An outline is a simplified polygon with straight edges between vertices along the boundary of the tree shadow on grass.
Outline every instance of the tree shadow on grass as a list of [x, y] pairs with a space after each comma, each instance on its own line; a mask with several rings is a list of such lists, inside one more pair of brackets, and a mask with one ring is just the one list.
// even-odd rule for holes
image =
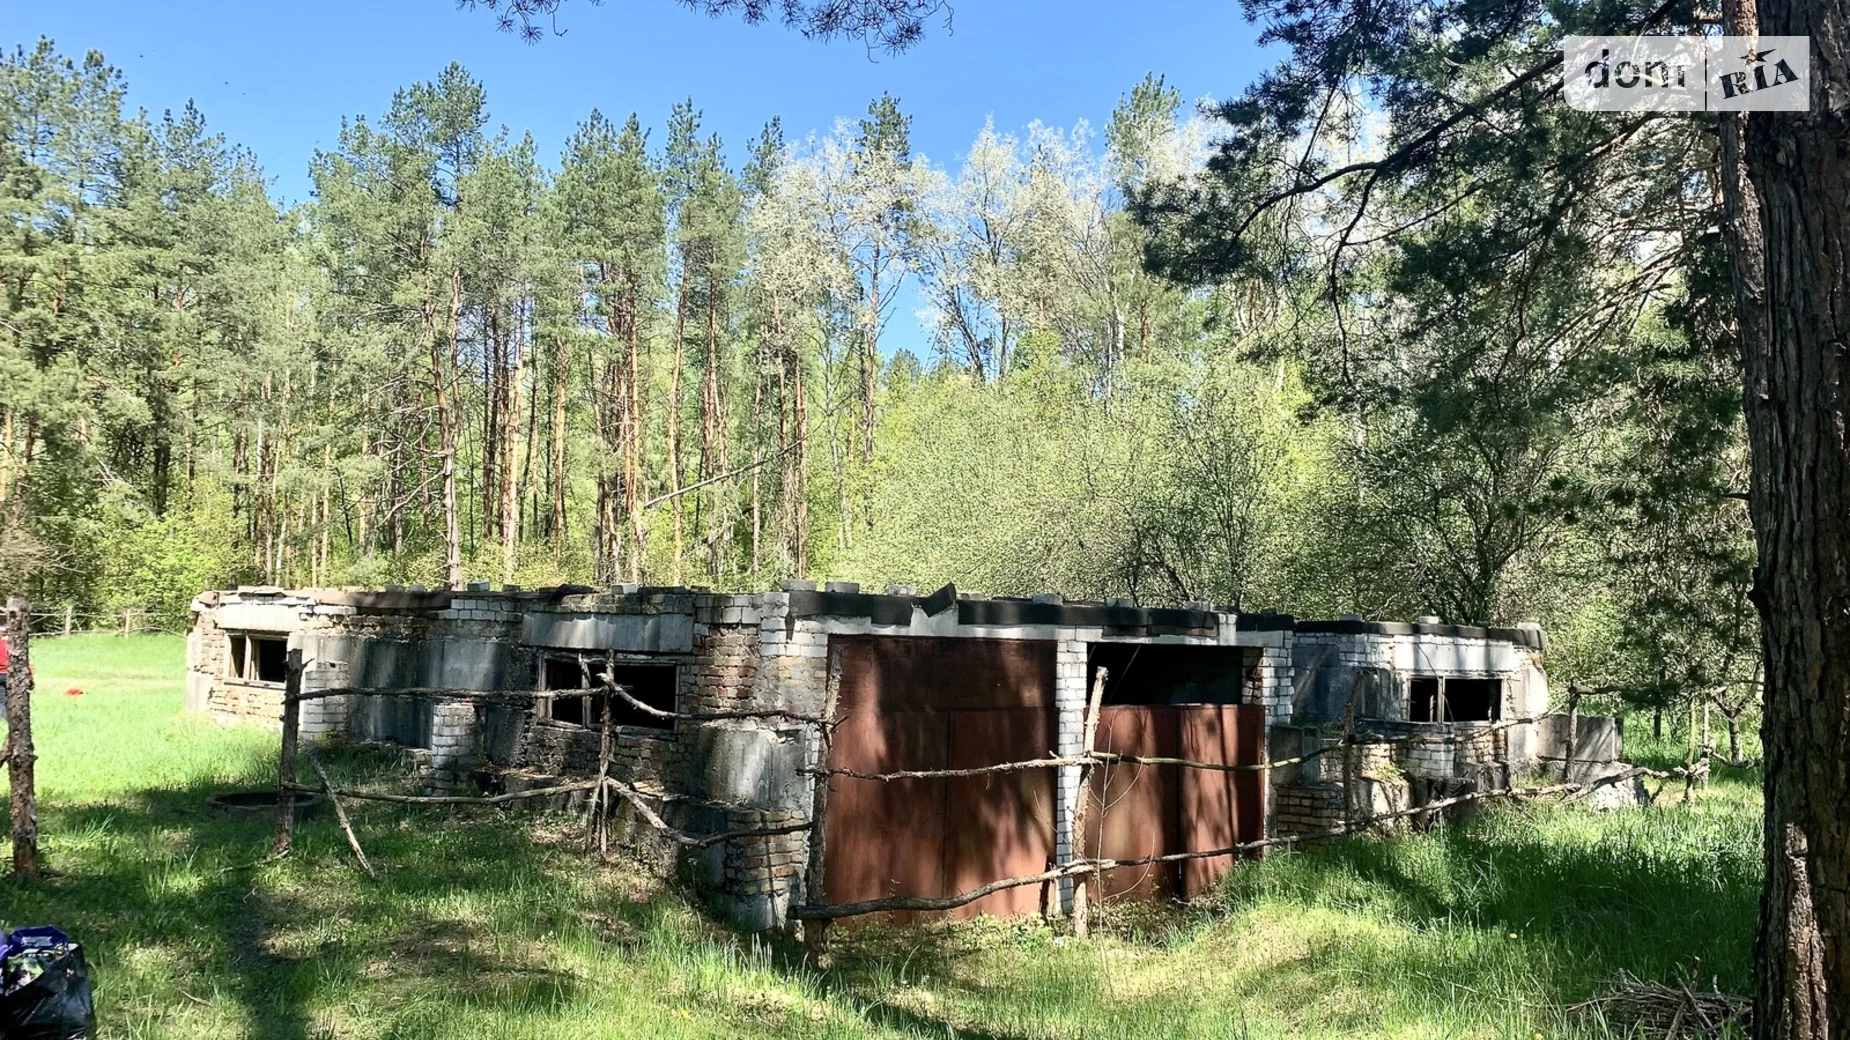
[[[570, 1002], [582, 981], [536, 960], [518, 943], [501, 942], [496, 927], [544, 913], [508, 895], [556, 866], [556, 853], [526, 838], [532, 818], [507, 812], [354, 808], [356, 824], [384, 875], [376, 883], [359, 873], [326, 805], [299, 820], [294, 854], [279, 861], [270, 857], [274, 817], [225, 817], [205, 805], [212, 794], [263, 788], [274, 782], [260, 763], [249, 763], [238, 782], [205, 782], [136, 791], [103, 804], [41, 806], [41, 833], [53, 875], [33, 881], [9, 875], [0, 881], [0, 921], [58, 924], [83, 942], [93, 962], [104, 1034], [138, 1025], [137, 1035], [244, 1035], [301, 1040], [327, 1035], [317, 1013], [352, 999], [351, 984], [389, 1015], [395, 995], [450, 987], [477, 1006]], [[338, 774], [353, 774], [356, 764], [328, 755]], [[358, 770], [378, 774], [377, 764], [360, 755]], [[567, 927], [571, 908], [561, 905], [559, 926]]]
[[[1229, 878], [1224, 896], [1232, 905], [1267, 896], [1403, 922], [1415, 929], [1471, 935], [1484, 944], [1508, 941], [1547, 1000], [1558, 1005], [1577, 1003], [1608, 989], [1620, 972], [1671, 984], [1697, 980], [1737, 994], [1751, 991], [1752, 942], [1757, 915], [1761, 867], [1758, 831], [1746, 820], [1702, 819], [1694, 809], [1674, 805], [1590, 816], [1583, 810], [1541, 807], [1500, 809], [1423, 834], [1391, 838], [1353, 838], [1263, 864], [1257, 873]], [[1428, 967], [1434, 995], [1449, 995], [1469, 981], [1443, 958]], [[1418, 966], [1398, 961], [1403, 973]]]
[[1610, 990], [1622, 971], [1646, 980], [1747, 993], [1759, 880], [1759, 837], [1752, 820], [1700, 805], [1600, 814], [1572, 808], [1500, 809], [1423, 834], [1348, 840], [1237, 867], [1213, 899], [1190, 907], [1138, 908], [1115, 925], [1106, 913], [1098, 926], [1120, 958], [1177, 956], [1181, 965], [1245, 950], [1253, 962], [1216, 978], [1213, 994], [1133, 986], [1110, 995], [1097, 959], [1038, 950], [1052, 938], [1027, 934], [1029, 926], [869, 927], [844, 932], [822, 986], [858, 1006], [880, 1009], [888, 997], [924, 985], [938, 1000], [902, 1000], [885, 1024], [930, 1035], [969, 1035], [949, 1008], [964, 1004], [966, 1018], [1015, 1021], [1021, 1000], [1037, 1004], [1035, 1034], [1083, 1021], [1077, 1032], [1112, 1033], [1117, 1022], [1143, 1022], [1151, 1035], [1191, 1034], [1247, 1008], [1295, 1028], [1378, 1033], [1390, 1018], [1458, 1032], [1569, 1025], [1564, 1009]]

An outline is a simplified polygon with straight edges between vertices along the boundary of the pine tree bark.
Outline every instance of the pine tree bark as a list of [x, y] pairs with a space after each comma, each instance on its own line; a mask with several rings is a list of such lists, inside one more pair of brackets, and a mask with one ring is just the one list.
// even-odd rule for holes
[[792, 577], [801, 577], [807, 573], [807, 549], [808, 523], [806, 469], [807, 440], [809, 431], [804, 372], [800, 353], [793, 344], [789, 351], [792, 406], [792, 446], [786, 458], [788, 467], [784, 492], [793, 503], [793, 521], [791, 535]]
[[1735, 261], [1734, 286], [1746, 374], [1745, 407], [1754, 466], [1749, 505], [1759, 549], [1753, 595], [1763, 623], [1765, 668], [1764, 717], [1765, 876], [1756, 946], [1756, 1034], [1768, 1040], [1850, 1038], [1850, 815], [1843, 808], [1850, 772], [1840, 735], [1850, 731], [1850, 445], [1844, 434], [1850, 411], [1843, 389], [1850, 370], [1850, 154], [1844, 147], [1850, 128], [1841, 100], [1850, 96], [1850, 0], [1765, 0], [1730, 0], [1724, 11], [1730, 34], [1809, 35], [1813, 46], [1810, 112], [1723, 117], [1722, 144], [1727, 232]]
[[673, 359], [670, 374], [667, 425], [667, 462], [671, 497], [668, 503], [672, 517], [673, 547], [672, 575], [674, 585], [683, 583], [684, 529], [680, 497], [682, 482], [680, 441], [681, 382], [685, 356], [686, 300], [686, 280], [685, 275], [677, 293]]
[[551, 480], [551, 526], [549, 531], [555, 558], [562, 554], [566, 532], [566, 429], [570, 360], [567, 336], [559, 333], [555, 338], [552, 379], [550, 472]]
[[446, 370], [434, 324], [430, 328], [429, 340], [433, 386], [441, 440], [443, 509], [445, 518], [446, 573], [450, 588], [463, 588], [464, 582], [456, 471], [458, 451], [457, 420], [448, 389], [448, 371], [454, 368], [460, 329], [461, 289], [461, 269], [452, 269], [451, 281], [450, 364]]
[[[718, 461], [718, 389], [717, 297], [714, 289], [712, 273], [709, 269], [706, 281], [706, 327], [701, 388], [701, 445], [697, 480], [702, 483], [725, 471]], [[719, 572], [718, 543], [720, 538], [719, 487], [714, 483], [703, 489], [697, 502], [697, 520], [704, 520], [704, 531], [696, 527], [705, 547], [707, 575], [717, 579]]]
[[499, 330], [498, 304], [490, 303], [486, 349], [483, 355], [483, 399], [480, 450], [479, 514], [484, 539], [498, 537], [499, 478], [498, 473], [501, 439], [500, 433], [504, 407], [503, 399], [505, 376], [504, 353], [507, 345]]
[[505, 392], [507, 402], [504, 412], [499, 512], [504, 584], [512, 581], [516, 572], [519, 529], [519, 491], [518, 454], [525, 435], [522, 429], [520, 406], [521, 387], [525, 379], [528, 352], [517, 341], [513, 347], [518, 351]]
[[629, 581], [640, 582], [646, 547], [646, 532], [642, 508], [642, 459], [645, 454], [646, 423], [641, 388], [643, 377], [641, 364], [640, 315], [641, 277], [633, 271], [630, 275], [627, 295], [627, 378], [624, 414], [624, 508], [629, 521], [632, 542], [629, 557]]

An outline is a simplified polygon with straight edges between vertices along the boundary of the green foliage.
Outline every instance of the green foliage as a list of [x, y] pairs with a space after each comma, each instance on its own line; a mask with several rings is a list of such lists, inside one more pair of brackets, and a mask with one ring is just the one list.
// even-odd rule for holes
[[[1293, 280], [1294, 336], [1272, 348], [1301, 362], [1311, 393], [1351, 426], [1340, 468], [1350, 492], [1323, 525], [1339, 568], [1374, 576], [1364, 613], [1430, 612], [1474, 623], [1534, 617], [1576, 633], [1560, 673], [1642, 705], [1708, 698], [1737, 718], [1755, 698], [1757, 625], [1746, 600], [1753, 552], [1741, 496], [1746, 484], [1739, 367], [1720, 232], [1713, 117], [1667, 113], [1587, 114], [1560, 102], [1557, 63], [1562, 34], [1700, 31], [1689, 8], [1582, 3], [1540, 8], [1519, 2], [1441, 2], [1416, 9], [1334, 0], [1295, 4], [1255, 0], [1247, 10], [1289, 54], [1217, 113], [1222, 134], [1209, 163], [1134, 187], [1131, 210], [1148, 232], [1150, 261], [1177, 278], [1208, 285], [1279, 269]], [[1595, 639], [1580, 615], [1597, 615], [1612, 637]]]
[[[123, 111], [121, 76], [97, 55], [70, 62], [46, 41], [5, 60], [0, 170], [0, 579], [52, 608], [135, 609], [177, 626], [198, 589], [243, 581], [280, 584], [645, 581], [756, 589], [790, 575], [1170, 603], [1201, 599], [1242, 609], [1500, 622], [1536, 619], [1558, 635], [1549, 666], [1567, 682], [1659, 707], [1699, 697], [1739, 723], [1756, 693], [1738, 400], [1709, 202], [1661, 162], [1642, 173], [1573, 160], [1608, 131], [1556, 106], [1512, 140], [1475, 128], [1427, 175], [1394, 166], [1370, 188], [1371, 218], [1407, 224], [1397, 235], [1338, 234], [1349, 191], [1259, 208], [1230, 246], [1220, 216], [1280, 188], [1296, 80], [1268, 80], [1257, 95], [1285, 106], [1225, 111], [1250, 132], [1203, 167], [1212, 130], [1157, 76], [1132, 87], [1094, 139], [1085, 128], [983, 129], [954, 171], [912, 154], [909, 115], [888, 95], [826, 134], [790, 143], [773, 120], [735, 172], [690, 99], [673, 107], [659, 146], [634, 113], [619, 123], [593, 110], [550, 164], [530, 137], [494, 127], [487, 89], [458, 65], [396, 93], [382, 116], [355, 116], [311, 166], [314, 200], [280, 212], [251, 158], [212, 134], [192, 107], [153, 120]], [[923, 359], [880, 346], [908, 286], [918, 287], [935, 351]], [[1409, 113], [1448, 72], [1376, 40], [1408, 90], [1383, 111]], [[1367, 127], [1349, 94], [1337, 92], [1303, 175]], [[1646, 121], [1622, 147], [1688, 154], [1700, 137], [1677, 121]], [[1495, 50], [1470, 54], [1468, 84], [1488, 83]], [[1146, 258], [1201, 284], [1158, 278]]]

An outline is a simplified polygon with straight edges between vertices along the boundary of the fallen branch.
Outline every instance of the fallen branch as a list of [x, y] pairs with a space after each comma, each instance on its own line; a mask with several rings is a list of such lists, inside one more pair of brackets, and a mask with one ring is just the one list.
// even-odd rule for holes
[[337, 789], [327, 785], [316, 787], [292, 784], [289, 790], [360, 800], [416, 805], [496, 805], [519, 800], [592, 790], [607, 785], [638, 810], [638, 814], [652, 827], [662, 831], [674, 843], [693, 849], [745, 838], [779, 836], [808, 830], [810, 826], [807, 822], [774, 828], [764, 828], [725, 832], [707, 837], [696, 838], [675, 830], [646, 804], [644, 792], [613, 778], [593, 780], [493, 795], [468, 796], [458, 795], [406, 795], [349, 789]]
[[[490, 805], [589, 790], [598, 786], [598, 782], [593, 780], [514, 792], [476, 796], [452, 795], [405, 795], [347, 789], [340, 789], [332, 793], [344, 798], [418, 805]], [[290, 784], [285, 789], [309, 793], [321, 793], [321, 788]]]
[[337, 795], [329, 777], [314, 750], [310, 748], [306, 753], [313, 770], [321, 781], [323, 789], [332, 806], [341, 830], [360, 865], [371, 878], [377, 880], [378, 875], [370, 863], [355, 835], [348, 816]]
[[[1598, 1012], [1611, 1025], [1629, 1033], [1667, 1037], [1718, 1038], [1728, 1034], [1731, 1025], [1746, 1033], [1751, 1024], [1753, 1008], [1751, 999], [1716, 991], [1700, 992], [1686, 984], [1675, 986], [1653, 982], [1645, 982], [1628, 973], [1622, 973], [1614, 991], [1565, 1008], [1572, 1013]], [[1697, 1022], [1689, 1022], [1691, 1012], [1696, 1016]]]
[[702, 838], [695, 838], [673, 828], [646, 803], [646, 795], [637, 788], [614, 779], [608, 779], [605, 783], [634, 808], [644, 821], [674, 843], [690, 849], [704, 848], [725, 842], [744, 838], [776, 836], [806, 831], [811, 827], [808, 822], [780, 827], [727, 832]]

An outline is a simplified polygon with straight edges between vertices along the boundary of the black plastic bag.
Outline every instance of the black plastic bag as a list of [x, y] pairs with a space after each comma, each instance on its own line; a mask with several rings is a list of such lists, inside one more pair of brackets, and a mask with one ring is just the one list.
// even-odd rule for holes
[[7, 1040], [88, 1040], [95, 1028], [94, 1004], [90, 977], [81, 947], [54, 928], [26, 928], [8, 935], [4, 961], [0, 966], [0, 1038]]

